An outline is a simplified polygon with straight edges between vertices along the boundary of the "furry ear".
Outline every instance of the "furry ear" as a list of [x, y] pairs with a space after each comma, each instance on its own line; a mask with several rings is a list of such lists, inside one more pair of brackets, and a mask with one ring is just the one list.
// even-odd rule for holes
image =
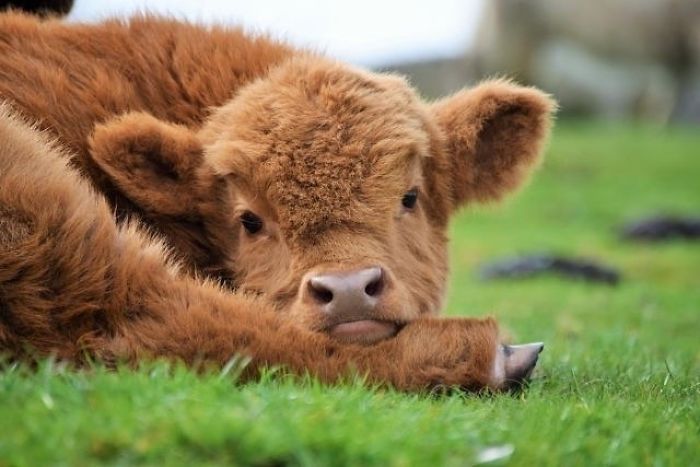
[[147, 212], [154, 214], [177, 216], [194, 213], [197, 209], [197, 186], [196, 173], [203, 160], [203, 151], [195, 133], [183, 126], [164, 122], [146, 113], [134, 112], [116, 118], [103, 124], [97, 125], [90, 141], [90, 153], [95, 162], [113, 182], [121, 193]]
[[549, 96], [538, 90], [519, 86], [507, 81], [496, 80], [483, 83], [472, 89], [464, 90], [431, 105], [429, 109], [445, 137], [451, 175], [452, 194], [455, 208], [468, 202], [497, 200], [520, 185], [535, 165], [549, 133], [552, 115], [557, 105]]

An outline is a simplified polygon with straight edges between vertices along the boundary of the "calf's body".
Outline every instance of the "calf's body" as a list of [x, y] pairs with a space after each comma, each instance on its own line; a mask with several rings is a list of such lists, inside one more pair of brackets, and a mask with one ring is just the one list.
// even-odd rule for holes
[[[434, 103], [422, 103], [402, 78], [367, 72], [263, 38], [249, 38], [237, 30], [209, 29], [150, 17], [95, 25], [72, 25], [14, 14], [0, 15], [0, 98], [7, 102], [0, 117], [0, 223], [6, 230], [0, 237], [0, 349], [19, 357], [29, 348], [79, 362], [85, 355], [108, 361], [158, 356], [222, 364], [238, 353], [252, 358], [246, 374], [253, 377], [262, 366], [279, 364], [332, 382], [353, 369], [406, 390], [451, 383], [472, 389], [504, 386], [509, 379], [521, 379], [533, 366], [540, 347], [503, 351], [494, 321], [432, 319], [441, 308], [447, 274], [446, 231], [449, 216], [464, 203], [497, 199], [521, 183], [536, 160], [548, 131], [552, 102], [541, 92], [500, 81], [485, 83]], [[161, 246], [127, 218], [136, 219], [163, 238], [177, 260], [170, 261]], [[235, 293], [196, 276], [225, 279]], [[16, 114], [37, 123], [31, 129]]]
[[207, 363], [223, 365], [236, 355], [251, 358], [243, 377], [255, 377], [264, 366], [281, 365], [298, 374], [310, 373], [331, 383], [355, 371], [369, 376], [371, 382], [409, 390], [427, 389], [436, 384], [457, 385], [470, 389], [501, 386], [505, 381], [494, 378], [493, 364], [498, 344], [497, 327], [492, 320], [421, 320], [406, 327], [399, 336], [370, 347], [340, 344], [326, 335], [306, 330], [281, 316], [261, 300], [225, 292], [215, 283], [194, 279], [169, 262], [162, 244], [150, 238], [133, 225], [117, 226], [107, 203], [65, 162], [66, 154], [48, 141], [46, 137], [11, 115], [6, 108], [0, 108], [0, 227], [0, 349], [14, 358], [49, 354], [78, 363], [90, 358], [105, 362], [128, 361], [154, 357], [175, 358], [190, 364]]

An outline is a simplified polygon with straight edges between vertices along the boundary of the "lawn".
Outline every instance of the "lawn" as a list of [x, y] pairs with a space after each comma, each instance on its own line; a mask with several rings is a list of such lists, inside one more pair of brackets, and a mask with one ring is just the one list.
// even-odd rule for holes
[[[231, 373], [197, 376], [182, 368], [153, 364], [136, 371], [109, 372], [99, 368], [79, 374], [47, 361], [36, 371], [7, 366], [0, 374], [0, 465], [216, 465], [470, 465], [481, 462], [490, 465], [698, 465], [700, 461], [700, 244], [678, 241], [660, 244], [632, 244], [619, 241], [616, 230], [621, 223], [639, 216], [661, 212], [700, 214], [700, 131], [696, 129], [659, 129], [618, 124], [560, 123], [544, 164], [528, 188], [504, 205], [466, 210], [452, 225], [452, 281], [448, 311], [452, 315], [496, 315], [515, 341], [543, 340], [546, 344], [535, 379], [528, 390], [518, 395], [429, 397], [366, 389], [357, 383], [327, 388], [312, 380], [299, 381], [272, 374], [257, 383], [236, 386]], [[519, 281], [483, 283], [474, 275], [477, 266], [490, 259], [521, 253], [546, 251], [595, 258], [621, 269], [624, 280], [616, 287], [544, 277]]]

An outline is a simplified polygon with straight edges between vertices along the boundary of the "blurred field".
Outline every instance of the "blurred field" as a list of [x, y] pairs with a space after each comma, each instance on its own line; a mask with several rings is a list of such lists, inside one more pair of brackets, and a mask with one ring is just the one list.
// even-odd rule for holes
[[[559, 123], [546, 161], [526, 191], [501, 207], [470, 209], [452, 225], [452, 281], [448, 313], [463, 315], [495, 314], [516, 341], [544, 340], [546, 344], [536, 379], [528, 391], [518, 396], [455, 396], [434, 398], [363, 389], [355, 383], [333, 388], [273, 376], [253, 385], [233, 386], [231, 374], [196, 376], [183, 369], [152, 365], [136, 371], [73, 373], [46, 362], [36, 373], [10, 366], [0, 373], [0, 465], [190, 465], [194, 464], [279, 465], [468, 465], [494, 458], [492, 465], [697, 465], [700, 454], [700, 244], [677, 241], [665, 244], [626, 244], [617, 239], [616, 228], [626, 220], [660, 212], [700, 214], [700, 133], [697, 128], [667, 129], [584, 123]], [[547, 251], [596, 258], [622, 269], [624, 277], [618, 288], [549, 278], [483, 284], [476, 279], [475, 267], [488, 259], [525, 252]]]

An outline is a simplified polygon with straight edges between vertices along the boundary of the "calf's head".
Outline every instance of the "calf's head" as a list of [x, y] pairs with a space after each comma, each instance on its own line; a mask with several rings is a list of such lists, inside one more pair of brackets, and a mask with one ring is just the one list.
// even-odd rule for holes
[[202, 129], [187, 136], [202, 148], [197, 187], [212, 187], [201, 204], [209, 209], [209, 235], [225, 262], [238, 291], [262, 295], [289, 317], [314, 330], [325, 331], [343, 341], [369, 343], [394, 335], [406, 321], [441, 310], [447, 278], [446, 231], [449, 218], [463, 204], [496, 200], [519, 185], [536, 162], [549, 129], [554, 104], [543, 92], [493, 80], [433, 103], [422, 102], [401, 77], [366, 72], [315, 57], [297, 57], [240, 90], [227, 104], [215, 110]]

